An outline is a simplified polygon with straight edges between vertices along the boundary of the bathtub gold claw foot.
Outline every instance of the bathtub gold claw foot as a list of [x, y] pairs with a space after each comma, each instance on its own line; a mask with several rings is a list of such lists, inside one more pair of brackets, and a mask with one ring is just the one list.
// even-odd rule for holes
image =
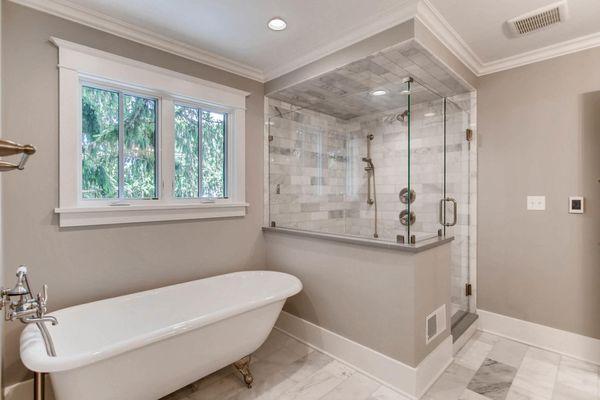
[[242, 376], [247, 387], [250, 388], [252, 387], [253, 377], [249, 367], [251, 358], [250, 356], [247, 356], [234, 363], [235, 368], [239, 371]]

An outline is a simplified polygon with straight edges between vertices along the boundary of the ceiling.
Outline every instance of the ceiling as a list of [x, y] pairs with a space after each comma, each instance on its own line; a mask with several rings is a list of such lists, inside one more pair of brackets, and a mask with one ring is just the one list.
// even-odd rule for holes
[[[408, 3], [415, 6], [418, 0], [210, 0], [40, 0], [45, 2], [77, 7], [79, 10], [102, 14], [160, 35], [232, 60], [261, 72], [267, 79], [283, 67], [305, 57], [313, 55], [319, 58], [330, 52], [393, 26], [409, 18], [400, 16]], [[288, 28], [280, 33], [267, 29], [267, 21], [276, 16], [284, 18], [288, 24]]]
[[505, 21], [536, 9], [557, 2], [555, 0], [428, 0], [470, 48], [482, 64], [490, 64], [506, 58], [533, 51], [562, 42], [572, 40], [600, 32], [600, 0], [568, 0], [569, 17], [566, 21], [553, 26], [542, 31], [534, 32], [521, 37], [514, 38], [507, 35]]
[[[269, 80], [302, 66], [416, 16], [456, 55], [477, 75], [481, 75], [600, 45], [600, 0], [569, 0], [570, 19], [549, 29], [516, 38], [507, 37], [504, 24], [506, 20], [544, 5], [552, 4], [553, 0], [261, 0], [11, 0], [14, 2], [82, 23], [96, 28], [245, 76], [262, 81]], [[281, 16], [288, 21], [288, 30], [273, 33], [266, 26], [267, 21], [274, 16]]]
[[[411, 76], [415, 81], [410, 84], [411, 104], [440, 101], [443, 97], [452, 96], [463, 93], [467, 93], [471, 90], [462, 84], [453, 74], [421, 45], [413, 40], [382, 51], [269, 95], [269, 97], [297, 106], [333, 116], [343, 120], [347, 120], [376, 113], [397, 109], [407, 105], [408, 97], [403, 91], [409, 88], [404, 79]], [[386, 94], [379, 96], [371, 95], [375, 90], [384, 90]]]

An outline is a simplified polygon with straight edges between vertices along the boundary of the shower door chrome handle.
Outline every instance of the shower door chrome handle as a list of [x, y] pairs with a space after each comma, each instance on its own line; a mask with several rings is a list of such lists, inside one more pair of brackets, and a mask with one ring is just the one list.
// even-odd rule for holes
[[[457, 223], [457, 201], [453, 198], [447, 197], [440, 200], [439, 207], [439, 223], [444, 226], [447, 227], [455, 226]], [[444, 207], [447, 202], [451, 202], [453, 206], [453, 219], [452, 223], [446, 222], [445, 218]]]

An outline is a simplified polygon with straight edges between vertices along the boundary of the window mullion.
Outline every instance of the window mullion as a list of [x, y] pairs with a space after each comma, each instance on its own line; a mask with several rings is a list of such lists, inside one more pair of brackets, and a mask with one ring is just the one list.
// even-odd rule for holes
[[121, 199], [125, 198], [124, 187], [124, 143], [125, 139], [124, 124], [124, 108], [123, 93], [119, 91], [119, 124], [118, 147], [118, 198]]
[[198, 164], [198, 197], [201, 198], [203, 194], [202, 188], [203, 178], [203, 121], [202, 116], [203, 118], [203, 113], [202, 109], [198, 109], [198, 159], [199, 157]]

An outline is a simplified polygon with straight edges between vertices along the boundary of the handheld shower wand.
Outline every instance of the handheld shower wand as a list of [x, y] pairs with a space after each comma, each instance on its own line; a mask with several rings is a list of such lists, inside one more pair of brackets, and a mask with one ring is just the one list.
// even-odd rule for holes
[[[374, 238], [378, 238], [378, 223], [377, 200], [376, 196], [375, 173], [375, 167], [372, 161], [371, 154], [371, 142], [374, 138], [374, 134], [367, 134], [367, 156], [362, 158], [363, 163], [364, 162], [368, 164], [363, 168], [367, 173], [367, 187], [368, 191], [367, 196], [367, 205], [374, 205]], [[373, 196], [371, 196], [371, 188], [372, 186]]]

